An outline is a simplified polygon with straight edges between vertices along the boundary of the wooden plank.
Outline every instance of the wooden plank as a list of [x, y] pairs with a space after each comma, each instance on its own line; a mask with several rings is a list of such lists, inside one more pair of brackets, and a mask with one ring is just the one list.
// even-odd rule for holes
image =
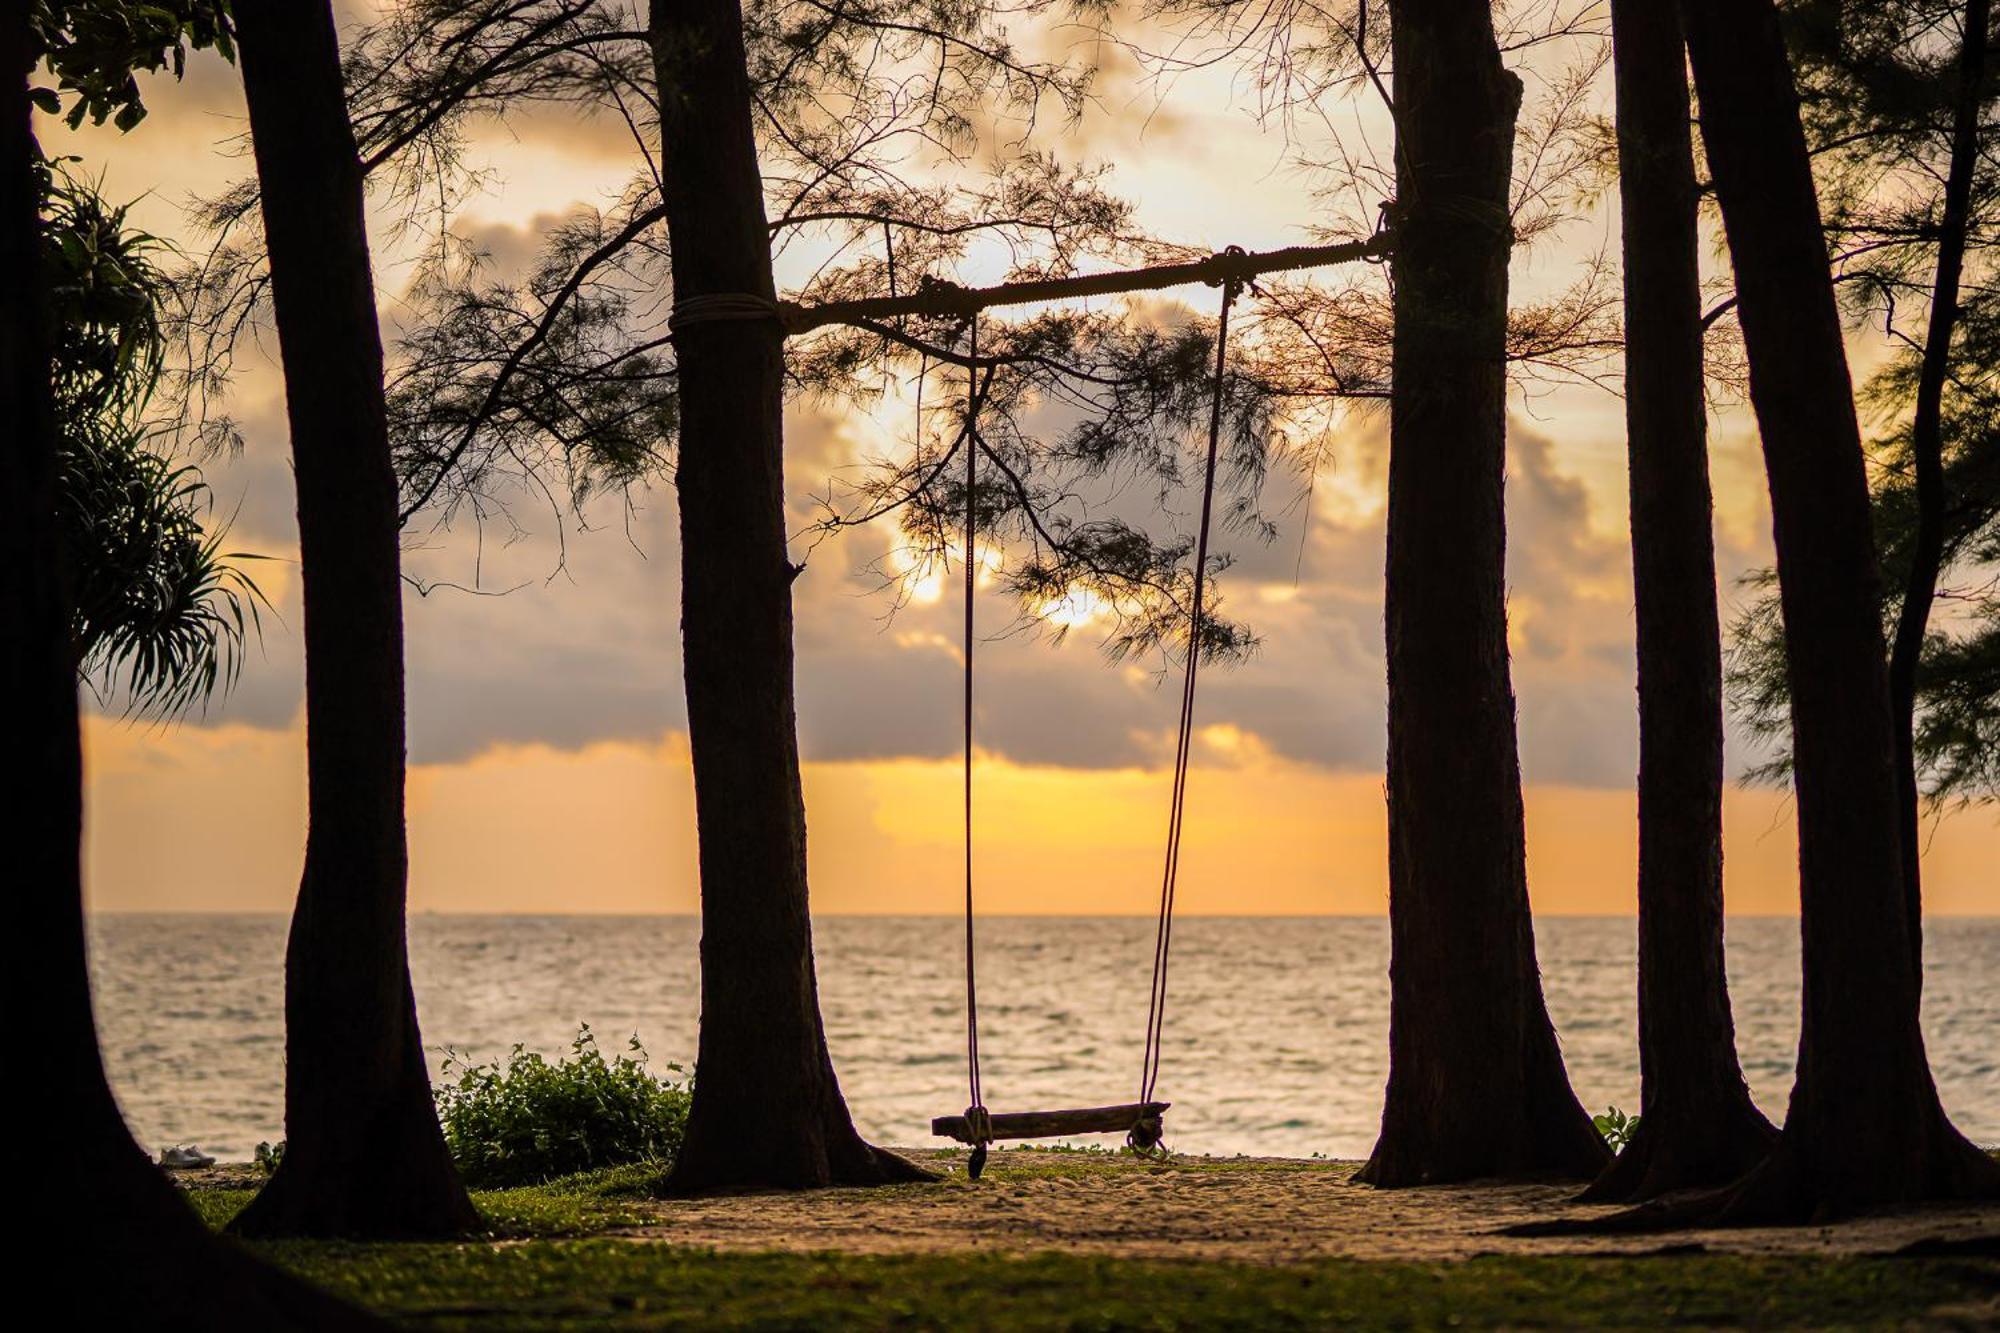
[[[1152, 1102], [1148, 1103], [1045, 1111], [991, 1114], [992, 1138], [996, 1140], [1045, 1138], [1087, 1134], [1129, 1132], [1141, 1119], [1161, 1117], [1171, 1103]], [[932, 1134], [968, 1143], [974, 1142], [965, 1114], [933, 1118]]]

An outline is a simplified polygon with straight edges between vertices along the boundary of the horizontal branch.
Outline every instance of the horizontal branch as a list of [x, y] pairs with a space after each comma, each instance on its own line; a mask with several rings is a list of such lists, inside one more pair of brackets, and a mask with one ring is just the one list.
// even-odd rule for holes
[[985, 288], [970, 288], [936, 280], [907, 295], [871, 297], [806, 305], [781, 301], [780, 314], [787, 335], [797, 335], [830, 325], [911, 315], [968, 317], [990, 307], [1155, 290], [1197, 283], [1219, 286], [1226, 282], [1245, 283], [1265, 273], [1329, 266], [1382, 257], [1390, 253], [1391, 235], [1384, 231], [1366, 239], [1323, 246], [1294, 246], [1266, 252], [1221, 251], [1205, 259], [1096, 274], [1011, 282]]

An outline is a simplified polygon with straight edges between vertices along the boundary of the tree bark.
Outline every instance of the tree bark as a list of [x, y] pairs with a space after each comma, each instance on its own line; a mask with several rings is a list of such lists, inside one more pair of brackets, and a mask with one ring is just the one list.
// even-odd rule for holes
[[1385, 1187], [1524, 1173], [1595, 1176], [1610, 1155], [1568, 1084], [1539, 984], [1526, 882], [1522, 797], [1507, 644], [1504, 578], [1505, 336], [1510, 248], [1509, 182], [1521, 83], [1503, 67], [1484, 0], [1408, 0], [1392, 10], [1398, 181], [1386, 605], [1389, 700], [1388, 798], [1390, 828], [1391, 1062], [1381, 1134], [1360, 1179]]
[[1798, 1069], [1783, 1130], [1772, 1156], [1709, 1209], [1721, 1221], [1815, 1217], [1899, 1200], [2000, 1195], [2000, 1166], [1960, 1137], [1942, 1112], [1926, 1061], [1904, 895], [1902, 835], [1877, 570], [1859, 431], [1808, 152], [1777, 14], [1771, 0], [1683, 0], [1682, 10], [1701, 110], [1701, 129], [1731, 251], [1755, 408], [1770, 485], [1781, 602], [1787, 635], [1798, 814], [1804, 1007]]
[[309, 827], [302, 880], [289, 938], [286, 967], [287, 1153], [272, 1179], [232, 1225], [239, 1234], [254, 1236], [439, 1237], [472, 1232], [480, 1223], [445, 1148], [429, 1085], [407, 962], [403, 656], [396, 485], [387, 438], [381, 348], [363, 209], [362, 172], [345, 106], [333, 18], [327, 0], [239, 0], [235, 15], [270, 262], [272, 298], [283, 361], [298, 503], [305, 644]]
[[[650, 27], [660, 99], [664, 192], [672, 257], [681, 417], [676, 479], [682, 540], [684, 662], [702, 888], [701, 1020], [690, 1122], [667, 1188], [683, 1193], [756, 1186], [791, 1188], [922, 1179], [929, 1174], [863, 1141], [853, 1126], [826, 1047], [818, 1005], [807, 891], [805, 829], [795, 725], [791, 607], [782, 482], [782, 346], [737, 0], [655, 0]], [[719, 318], [695, 319], [699, 297], [738, 297]]]
[[1957, 66], [1958, 98], [1937, 243], [1938, 249], [1925, 343], [1917, 384], [1911, 438], [1917, 505], [1915, 542], [1891, 649], [1888, 676], [1896, 751], [1906, 922], [1912, 967], [1922, 987], [1922, 925], [1920, 792], [1915, 755], [1915, 703], [1919, 665], [1942, 562], [1946, 523], [1942, 399], [1958, 312], [1958, 296], [1966, 247], [1972, 185], [1979, 154], [1978, 139], [1990, 11], [1988, 0], [1968, 0], [1963, 13], [1964, 34]]
[[1706, 442], [1697, 199], [1683, 42], [1675, 9], [1645, 0], [1611, 0], [1625, 295], [1626, 391], [1640, 722], [1638, 911], [1641, 1120], [1630, 1143], [1583, 1196], [1590, 1201], [1635, 1201], [1686, 1187], [1726, 1184], [1762, 1160], [1777, 1132], [1752, 1102], [1738, 1062], [1725, 968], [1722, 857], [1723, 726], [1721, 653]]
[[225, 1330], [374, 1328], [376, 1321], [214, 1237], [132, 1139], [107, 1083], [94, 1027], [81, 881], [82, 771], [68, 582], [56, 515], [57, 436], [51, 395], [46, 306], [40, 295], [33, 141], [25, 75], [30, 68], [26, 5], [0, 19], [0, 69], [7, 71], [0, 107], [0, 269], [11, 276], [0, 288], [0, 464], [6, 471], [0, 526], [0, 682], [17, 711], [12, 742], [4, 751], [14, 796], [6, 802], [4, 835], [14, 871], [13, 924], [7, 933], [12, 1011], [33, 1016], [37, 1033], [36, 1111], [63, 1128], [64, 1151], [26, 1153], [27, 1191], [35, 1207], [22, 1273], [55, 1274], [75, 1268], [77, 1246], [87, 1248], [90, 1279], [41, 1293], [50, 1322], [79, 1327], [124, 1327], [140, 1319], [149, 1327]]

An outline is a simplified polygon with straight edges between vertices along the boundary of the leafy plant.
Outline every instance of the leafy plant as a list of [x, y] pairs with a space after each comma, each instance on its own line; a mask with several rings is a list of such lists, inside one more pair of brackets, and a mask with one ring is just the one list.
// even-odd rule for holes
[[[691, 1094], [689, 1080], [653, 1075], [636, 1034], [627, 1049], [607, 1061], [587, 1023], [572, 1042], [570, 1057], [553, 1062], [516, 1044], [506, 1061], [475, 1065], [448, 1050], [441, 1071], [447, 1079], [435, 1093], [447, 1141], [466, 1184], [478, 1188], [529, 1185], [587, 1170], [631, 1163], [670, 1164], [682, 1141]], [[669, 1063], [667, 1070], [679, 1076], [682, 1067]]]
[[274, 1144], [268, 1141], [260, 1141], [256, 1146], [254, 1157], [254, 1165], [266, 1176], [273, 1174], [284, 1157], [287, 1144], [286, 1140], [279, 1140]]
[[58, 519], [72, 568], [73, 628], [78, 674], [104, 697], [123, 693], [131, 712], [175, 716], [227, 690], [238, 676], [248, 635], [258, 629], [263, 595], [241, 564], [252, 557], [222, 549], [226, 526], [212, 522], [212, 494], [197, 468], [162, 453], [143, 420], [162, 371], [165, 340], [158, 313], [166, 282], [153, 262], [164, 243], [128, 224], [126, 208], [113, 206], [58, 159], [35, 163], [41, 196], [43, 268], [52, 320], [52, 383], [59, 425]]
[[1608, 1107], [1605, 1113], [1593, 1117], [1593, 1124], [1614, 1152], [1622, 1151], [1630, 1142], [1642, 1121], [1639, 1115], [1628, 1115], [1614, 1105]]

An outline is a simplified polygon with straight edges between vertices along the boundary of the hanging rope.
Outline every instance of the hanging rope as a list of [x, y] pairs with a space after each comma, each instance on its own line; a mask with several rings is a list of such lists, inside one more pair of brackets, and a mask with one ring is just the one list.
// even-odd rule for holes
[[977, 518], [976, 479], [978, 390], [977, 381], [978, 329], [976, 315], [970, 320], [965, 417], [961, 444], [965, 452], [964, 544], [962, 558], [964, 574], [963, 775], [965, 880], [964, 960], [967, 998], [967, 1056], [969, 1100], [966, 1117], [976, 1143], [968, 1163], [968, 1175], [977, 1180], [986, 1160], [991, 1121], [984, 1105], [980, 1069], [975, 950], [973, 812], [974, 662], [976, 570], [975, 549]]
[[[1179, 857], [1183, 828], [1197, 675], [1203, 634], [1206, 561], [1212, 523], [1212, 505], [1219, 447], [1230, 308], [1243, 287], [1241, 278], [1225, 278], [1216, 344], [1215, 376], [1210, 415], [1200, 515], [1195, 552], [1189, 635], [1179, 718], [1168, 828], [1139, 1099], [1141, 1104], [1153, 1101], [1160, 1066]], [[1152, 1151], [1159, 1146], [1160, 1125], [1150, 1120], [1134, 1128], [1127, 1141], [1138, 1151]]]
[[[1139, 1103], [1152, 1103], [1161, 1061], [1173, 919], [1191, 750], [1193, 713], [1205, 618], [1206, 564], [1212, 528], [1214, 491], [1219, 452], [1230, 309], [1248, 280], [1233, 274], [1220, 280], [1223, 295], [1217, 332], [1214, 377], [1191, 597], [1189, 638], [1178, 722], [1166, 851], [1157, 924]], [[976, 312], [968, 318], [967, 389], [961, 443], [965, 450], [963, 535], [964, 661], [963, 728], [964, 908], [964, 961], [967, 1001], [966, 1045], [969, 1104], [965, 1114], [966, 1138], [975, 1145], [968, 1161], [968, 1175], [977, 1180], [987, 1159], [994, 1124], [984, 1104], [980, 1069], [975, 946], [973, 755], [977, 504], [978, 331]], [[1158, 1151], [1163, 1129], [1157, 1113], [1132, 1126], [1127, 1143], [1140, 1152]], [[1240, 261], [1244, 252], [1233, 246], [1223, 253]]]

